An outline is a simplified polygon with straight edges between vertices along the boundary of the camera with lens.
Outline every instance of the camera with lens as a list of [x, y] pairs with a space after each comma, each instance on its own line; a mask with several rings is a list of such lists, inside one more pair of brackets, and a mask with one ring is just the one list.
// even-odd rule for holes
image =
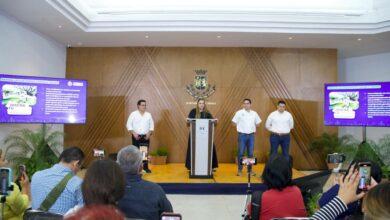
[[335, 164], [342, 163], [345, 161], [346, 157], [344, 154], [336, 153], [332, 153], [334, 154], [328, 154], [327, 157], [327, 163]]
[[253, 157], [254, 158], [248, 158], [244, 157], [240, 159], [239, 163], [243, 165], [248, 165], [246, 166], [251, 165], [256, 165], [257, 163], [257, 158]]

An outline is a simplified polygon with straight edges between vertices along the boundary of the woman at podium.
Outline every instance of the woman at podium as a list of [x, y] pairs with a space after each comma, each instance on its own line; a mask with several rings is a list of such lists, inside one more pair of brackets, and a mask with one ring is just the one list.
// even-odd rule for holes
[[[201, 98], [199, 99], [198, 99], [196, 108], [192, 109], [187, 117], [192, 119], [194, 118], [205, 119], [213, 119], [213, 117], [211, 113], [207, 110], [205, 99]], [[190, 136], [188, 139], [188, 146], [187, 150], [185, 166], [189, 171], [191, 169], [190, 152]], [[218, 166], [217, 153], [216, 155], [215, 145], [213, 145], [213, 151], [212, 166], [213, 170], [217, 168]]]

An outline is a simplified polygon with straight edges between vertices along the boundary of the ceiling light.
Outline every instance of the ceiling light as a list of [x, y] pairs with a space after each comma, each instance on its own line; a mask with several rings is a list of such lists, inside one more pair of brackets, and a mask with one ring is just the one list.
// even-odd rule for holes
[[62, 25], [58, 25], [58, 28], [61, 29], [62, 27]]
[[358, 38], [357, 41], [361, 41], [362, 39], [363, 38]]
[[291, 36], [287, 39], [292, 40], [293, 38], [293, 36]]
[[144, 37], [147, 39], [150, 37], [147, 35]]
[[217, 38], [221, 38], [223, 36], [218, 35]]

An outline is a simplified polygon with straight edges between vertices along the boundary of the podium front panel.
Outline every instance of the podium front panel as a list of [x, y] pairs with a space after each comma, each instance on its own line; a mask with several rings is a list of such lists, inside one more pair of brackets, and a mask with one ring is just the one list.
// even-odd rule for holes
[[213, 141], [213, 137], [214, 127], [213, 122], [209, 119], [197, 119], [190, 122], [191, 128], [191, 141], [190, 139], [191, 147], [191, 164], [190, 177], [199, 178], [199, 177], [210, 178], [212, 177], [212, 163]]

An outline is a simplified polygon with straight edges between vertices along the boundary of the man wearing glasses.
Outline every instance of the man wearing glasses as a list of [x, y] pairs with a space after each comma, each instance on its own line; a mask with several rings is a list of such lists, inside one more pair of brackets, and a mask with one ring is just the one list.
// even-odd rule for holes
[[[141, 99], [137, 103], [137, 110], [131, 113], [127, 121], [127, 125], [126, 126], [128, 130], [132, 136], [132, 141], [133, 145], [139, 148], [142, 146], [149, 147], [150, 141], [150, 136], [152, 135], [154, 128], [154, 123], [151, 114], [148, 112], [146, 112], [146, 101]], [[152, 173], [148, 166], [148, 160], [143, 160], [143, 168], [146, 173]]]
[[[247, 150], [247, 154], [249, 158], [253, 158], [254, 146], [254, 140], [256, 129], [262, 121], [256, 111], [251, 110], [251, 99], [243, 99], [243, 109], [236, 112], [232, 120], [232, 122], [236, 125], [238, 134], [238, 171], [237, 175], [240, 176], [242, 175], [242, 170], [243, 166], [240, 161], [244, 154], [244, 151]], [[256, 175], [251, 170], [251, 166], [248, 166], [248, 172], [252, 175]]]

